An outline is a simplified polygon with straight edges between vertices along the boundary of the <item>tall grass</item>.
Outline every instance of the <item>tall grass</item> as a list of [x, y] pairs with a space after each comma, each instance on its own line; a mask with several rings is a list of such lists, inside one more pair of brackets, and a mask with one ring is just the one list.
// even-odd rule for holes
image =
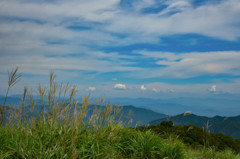
[[12, 86], [14, 86], [19, 80], [21, 76], [21, 73], [18, 73], [18, 69], [20, 68], [16, 67], [14, 70], [13, 68], [11, 72], [8, 72], [8, 86], [4, 101], [3, 105], [0, 108], [0, 127], [4, 121], [5, 117], [5, 105], [7, 100], [8, 94]]
[[[34, 100], [33, 95], [34, 90], [28, 90], [25, 86], [23, 96], [21, 102], [21, 108], [9, 108], [10, 113], [4, 125], [0, 127], [0, 158], [17, 158], [24, 159], [37, 158], [41, 159], [60, 158], [120, 158], [139, 158], [180, 159], [189, 158], [212, 157], [212, 153], [207, 150], [200, 151], [190, 150], [183, 143], [177, 139], [173, 138], [164, 139], [150, 130], [145, 132], [142, 132], [134, 128], [124, 127], [120, 119], [121, 113], [120, 106], [117, 107], [112, 104], [105, 104], [104, 109], [100, 109], [97, 105], [104, 105], [102, 97], [92, 106], [90, 96], [83, 96], [80, 105], [75, 98], [78, 92], [75, 86], [65, 85], [62, 84], [58, 85], [54, 80], [56, 75], [51, 71], [50, 78], [49, 88], [42, 87], [39, 83], [36, 91], [40, 97], [40, 102], [38, 103]], [[229, 150], [227, 155], [233, 158], [239, 158]], [[219, 152], [218, 156], [223, 155]], [[28, 105], [25, 104], [27, 99]]]

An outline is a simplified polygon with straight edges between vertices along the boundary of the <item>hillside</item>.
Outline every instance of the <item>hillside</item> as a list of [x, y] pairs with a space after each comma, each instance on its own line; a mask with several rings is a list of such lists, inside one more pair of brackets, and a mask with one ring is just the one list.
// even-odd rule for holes
[[161, 123], [163, 121], [171, 121], [173, 122], [175, 126], [192, 125], [197, 126], [197, 127], [206, 129], [211, 132], [214, 133], [221, 133], [232, 136], [234, 138], [240, 138], [240, 116], [230, 117], [215, 116], [211, 118], [209, 117], [202, 116], [198, 116], [194, 114], [189, 114], [187, 115], [182, 114], [178, 115], [161, 119], [155, 120], [148, 123], [152, 125], [157, 125]]
[[205, 146], [210, 147], [214, 147], [215, 150], [222, 151], [228, 149], [230, 149], [238, 153], [240, 152], [240, 140], [238, 139], [234, 139], [230, 136], [219, 133], [215, 134], [207, 131], [203, 131], [203, 129], [195, 126], [190, 125], [184, 126], [173, 126], [173, 122], [171, 121], [164, 121], [160, 124], [155, 126], [156, 125], [151, 125], [139, 127], [138, 129], [142, 131], [146, 131], [150, 130], [166, 138], [172, 137], [175, 136], [186, 144], [194, 148], [205, 147]]
[[129, 105], [125, 106], [120, 107], [123, 109], [121, 111], [126, 117], [130, 111], [131, 113], [130, 115], [133, 120], [133, 122], [132, 126], [138, 125], [142, 125], [146, 124], [151, 121], [154, 120], [161, 118], [166, 118], [167, 116], [167, 115], [160, 113], [154, 112], [154, 111], [143, 108], [140, 108]]

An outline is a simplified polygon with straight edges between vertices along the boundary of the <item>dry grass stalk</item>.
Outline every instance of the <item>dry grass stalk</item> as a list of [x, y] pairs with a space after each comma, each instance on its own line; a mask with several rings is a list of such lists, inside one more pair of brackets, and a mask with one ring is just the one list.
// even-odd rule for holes
[[[91, 100], [89, 96], [83, 96], [81, 106], [74, 99], [78, 91], [76, 86], [72, 86], [70, 91], [68, 91], [70, 87], [69, 83], [59, 86], [54, 82], [55, 76], [52, 71], [50, 74], [50, 86], [49, 90], [43, 87], [39, 84], [37, 88], [37, 93], [40, 97], [41, 101], [40, 101], [42, 112], [41, 116], [33, 116], [36, 114], [35, 103], [33, 96], [33, 90], [28, 90], [26, 86], [24, 89], [24, 94], [22, 100], [22, 111], [15, 109], [10, 109], [11, 113], [11, 120], [15, 122], [16, 125], [21, 125], [23, 120], [18, 120], [24, 117], [25, 107], [25, 99], [27, 96], [30, 107], [31, 116], [26, 119], [26, 125], [29, 125], [29, 128], [32, 129], [37, 127], [40, 128], [48, 127], [53, 128], [62, 124], [62, 126], [65, 131], [74, 130], [73, 132], [80, 131], [87, 128], [87, 131], [95, 131], [102, 130], [106, 126], [114, 122], [114, 120], [120, 112], [120, 106], [116, 107], [116, 110], [114, 105], [110, 104], [105, 105], [104, 109], [98, 107], [98, 104], [103, 105], [104, 101], [103, 97], [98, 99], [94, 105], [93, 111], [92, 109], [90, 113], [92, 114], [88, 113]], [[49, 108], [47, 113], [43, 113], [44, 105], [44, 97], [48, 92], [48, 97], [47, 101]], [[65, 98], [69, 92], [68, 100]], [[55, 100], [57, 94], [58, 96], [58, 100]]]
[[16, 84], [19, 80], [22, 75], [21, 73], [18, 73], [19, 68], [17, 67], [10, 72], [8, 70], [8, 87], [4, 101], [4, 102], [0, 110], [0, 116], [1, 114], [0, 123], [0, 127], [4, 121], [5, 117], [5, 106], [8, 95], [10, 88]]
[[24, 90], [23, 98], [21, 100], [22, 112], [22, 116], [21, 114], [22, 118], [23, 119], [24, 119], [25, 113], [25, 100], [27, 93], [27, 88], [25, 85]]
[[44, 112], [44, 101], [43, 100], [45, 95], [46, 89], [41, 86], [41, 84], [39, 84], [38, 87], [38, 92], [40, 96], [40, 100], [41, 110], [41, 114], [45, 113]]

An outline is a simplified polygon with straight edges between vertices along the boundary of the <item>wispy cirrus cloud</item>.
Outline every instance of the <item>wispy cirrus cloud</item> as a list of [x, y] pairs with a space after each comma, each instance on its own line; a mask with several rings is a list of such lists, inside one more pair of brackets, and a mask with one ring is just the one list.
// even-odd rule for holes
[[[99, 1], [95, 0], [87, 1], [78, 1], [72, 0], [68, 1], [50, 2], [42, 1], [41, 3], [34, 1], [27, 1], [16, 0], [12, 1], [2, 1], [0, 13], [1, 21], [4, 26], [0, 26], [4, 32], [13, 30], [13, 34], [23, 31], [24, 35], [31, 37], [39, 37], [52, 39], [56, 38], [73, 41], [79, 39], [88, 43], [95, 39], [95, 44], [107, 45], [112, 42], [116, 45], [143, 42], [158, 42], [158, 37], [164, 35], [192, 33], [200, 34], [228, 40], [234, 40], [240, 37], [240, 33], [238, 26], [240, 22], [237, 17], [240, 15], [239, 0], [232, 0], [222, 1], [213, 4], [209, 3], [196, 7], [189, 1], [152, 1], [136, 1], [130, 2], [133, 9], [129, 10], [120, 7], [122, 2], [119, 0], [107, 0]], [[143, 9], [150, 8], [154, 9], [154, 6], [167, 6], [157, 12], [151, 13], [142, 12]], [[119, 38], [116, 34], [125, 34], [125, 38]], [[80, 29], [70, 29], [69, 26], [73, 26]], [[81, 29], [82, 26], [89, 29]]]
[[6, 16], [14, 16], [22, 18], [28, 18], [35, 19], [57, 23], [58, 22], [70, 18], [81, 18], [84, 20], [100, 22], [104, 20], [108, 20], [109, 18], [113, 18], [115, 12], [114, 10], [119, 2], [119, 0], [104, 0], [100, 1], [94, 0], [86, 1], [82, 0], [76, 1], [77, 0], [61, 1], [41, 1], [43, 2], [35, 1], [13, 0], [11, 1], [1, 1], [1, 9], [0, 14]]
[[209, 52], [201, 52], [183, 53], [181, 54], [175, 53], [155, 52], [141, 51], [138, 53], [147, 58], [152, 58], [157, 64], [165, 67], [148, 70], [145, 72], [143, 76], [148, 77], [161, 77], [165, 76], [177, 78], [186, 78], [195, 77], [203, 75], [219, 74], [240, 75], [240, 62], [239, 64], [240, 56], [240, 52], [236, 51], [231, 51]]
[[[91, 58], [91, 56], [83, 57], [75, 57], [67, 56], [69, 57], [59, 56], [55, 56], [51, 57], [40, 55], [28, 55], [30, 56], [15, 55], [15, 59], [14, 57], [13, 59], [11, 55], [6, 55], [1, 58], [0, 61], [3, 66], [1, 68], [2, 73], [6, 72], [6, 70], [14, 66], [19, 66], [25, 73], [32, 74], [48, 74], [50, 70], [73, 70], [86, 71], [101, 72], [99, 73], [118, 71], [120, 72], [125, 71], [133, 71], [138, 69], [140, 68], [127, 66], [128, 62], [126, 61], [119, 60], [117, 57], [117, 55], [112, 59], [108, 57], [107, 59], [100, 59], [96, 57]], [[117, 61], [120, 63], [118, 64], [114, 63]]]
[[[216, 4], [207, 3], [204, 5], [197, 7], [193, 7], [190, 1], [166, 1], [165, 4], [162, 0], [158, 5], [163, 3], [168, 6], [165, 9], [159, 10], [159, 12], [148, 14], [142, 14], [141, 12], [137, 12], [137, 14], [132, 14], [124, 13], [119, 15], [117, 19], [113, 20], [113, 22], [106, 28], [112, 31], [115, 31], [125, 33], [133, 33], [143, 35], [143, 36], [148, 35], [155, 37], [155, 36], [159, 36], [175, 34], [180, 34], [193, 33], [205, 35], [228, 40], [235, 40], [239, 37], [240, 33], [238, 28], [236, 25], [240, 23], [240, 21], [234, 19], [240, 14], [239, 9], [239, 2], [236, 0], [230, 0], [226, 1], [222, 1]], [[157, 3], [155, 0], [155, 4]]]

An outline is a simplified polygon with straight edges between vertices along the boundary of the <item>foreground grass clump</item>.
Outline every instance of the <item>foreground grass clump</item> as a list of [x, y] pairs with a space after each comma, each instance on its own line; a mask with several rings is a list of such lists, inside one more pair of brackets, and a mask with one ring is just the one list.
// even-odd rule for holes
[[74, 131], [71, 129], [65, 129], [62, 127], [56, 127], [51, 130], [47, 130], [47, 132], [43, 132], [43, 130], [37, 129], [31, 129], [27, 130], [19, 127], [18, 128], [6, 127], [2, 129], [0, 138], [1, 140], [1, 158], [163, 158], [168, 156], [171, 158], [183, 158], [183, 147], [174, 144], [170, 146], [162, 139], [158, 136], [149, 131], [144, 133], [131, 129], [120, 128], [120, 127], [116, 125], [114, 126], [108, 126], [97, 132], [90, 132], [86, 130], [80, 131]]
[[[135, 128], [129, 128], [123, 125], [120, 119], [120, 107], [116, 107], [108, 103], [103, 109], [98, 109], [97, 104], [103, 105], [102, 99], [96, 102], [94, 107], [90, 106], [90, 102], [89, 97], [83, 97], [80, 105], [74, 98], [77, 92], [76, 87], [67, 85], [57, 85], [54, 81], [55, 76], [52, 72], [50, 75], [50, 85], [49, 89], [38, 86], [38, 92], [40, 96], [40, 100], [36, 102], [33, 98], [31, 91], [24, 89], [24, 95], [21, 101], [21, 108], [15, 108], [9, 107], [0, 110], [5, 110], [2, 125], [0, 128], [0, 158], [21, 158], [25, 159], [32, 158], [46, 159], [55, 158], [132, 158], [144, 158], [148, 159], [152, 158], [165, 159], [205, 158], [235, 159], [240, 157], [230, 151], [222, 152], [217, 152], [213, 149], [205, 149], [193, 150], [186, 146], [179, 140], [173, 137], [163, 138], [151, 130], [141, 131]], [[29, 106], [25, 106], [25, 96], [27, 99]], [[89, 108], [94, 109], [89, 111]]]
[[183, 145], [181, 141], [172, 138], [164, 139], [151, 131], [141, 132], [135, 129], [123, 128], [119, 125], [108, 125], [98, 131], [90, 131], [86, 129], [80, 131], [61, 125], [51, 127], [47, 124], [45, 128], [41, 128], [37, 127], [33, 128], [5, 126], [4, 128], [0, 128], [0, 158], [159, 158], [172, 159], [197, 158], [220, 159], [238, 159], [240, 156], [235, 155], [232, 151], [228, 150], [227, 151], [219, 152], [209, 148], [196, 150], [191, 149]]

